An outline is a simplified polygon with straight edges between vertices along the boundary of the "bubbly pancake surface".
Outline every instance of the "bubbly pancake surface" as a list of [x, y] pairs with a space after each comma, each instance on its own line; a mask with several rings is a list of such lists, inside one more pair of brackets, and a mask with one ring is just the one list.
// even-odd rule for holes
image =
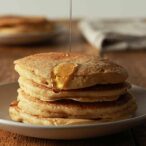
[[[57, 79], [63, 78], [62, 77], [62, 74], [60, 74], [60, 68], [66, 73], [65, 67], [67, 65], [74, 64], [75, 68], [75, 71], [70, 75], [63, 76], [65, 78], [70, 78], [65, 86], [61, 86], [61, 89], [76, 89], [88, 87], [93, 86], [97, 84], [112, 84], [121, 83], [125, 81], [127, 79], [128, 75], [125, 69], [124, 68], [105, 59], [101, 59], [96, 56], [86, 55], [77, 54], [71, 53], [73, 54], [68, 55], [65, 53], [61, 53], [57, 52], [59, 53], [43, 53], [30, 56], [20, 59], [15, 61], [15, 68], [19, 75], [32, 80], [37, 83], [45, 85], [48, 87], [52, 87], [52, 72], [55, 73], [55, 83], [57, 84], [57, 88], [59, 88], [61, 83]], [[62, 63], [65, 64], [63, 67]]]
[[116, 100], [118, 99], [120, 95], [125, 94], [130, 87], [130, 84], [128, 83], [115, 84], [107, 85], [97, 85], [95, 86], [82, 89], [70, 90], [63, 90], [59, 92], [54, 92], [52, 89], [34, 82], [31, 80], [25, 79], [27, 78], [20, 77], [18, 81], [21, 89], [26, 93], [41, 100], [46, 101], [51, 101], [63, 99], [70, 99], [82, 102], [90, 102], [105, 101], [109, 101]]

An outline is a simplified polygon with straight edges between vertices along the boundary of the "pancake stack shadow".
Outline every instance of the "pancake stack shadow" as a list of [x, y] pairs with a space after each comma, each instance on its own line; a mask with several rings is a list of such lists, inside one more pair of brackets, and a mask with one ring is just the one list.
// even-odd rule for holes
[[9, 109], [10, 116], [12, 120], [27, 123], [41, 125], [66, 125], [89, 124], [93, 123], [102, 122], [113, 121], [128, 118], [133, 116], [136, 110], [137, 106], [135, 100], [132, 96], [128, 91], [131, 86], [126, 81], [128, 77], [126, 70], [122, 67], [108, 60], [99, 58], [95, 56], [76, 54], [55, 53], [45, 53], [37, 54], [20, 59], [15, 61], [15, 69], [20, 75], [18, 82], [20, 87], [18, 90], [18, 95], [17, 100], [12, 102]]

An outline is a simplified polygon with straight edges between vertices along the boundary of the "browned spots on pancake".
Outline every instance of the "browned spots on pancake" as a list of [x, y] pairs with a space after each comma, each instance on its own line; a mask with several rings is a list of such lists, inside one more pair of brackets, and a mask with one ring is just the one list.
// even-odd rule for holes
[[14, 101], [10, 103], [10, 107], [14, 107], [18, 105], [18, 101]]

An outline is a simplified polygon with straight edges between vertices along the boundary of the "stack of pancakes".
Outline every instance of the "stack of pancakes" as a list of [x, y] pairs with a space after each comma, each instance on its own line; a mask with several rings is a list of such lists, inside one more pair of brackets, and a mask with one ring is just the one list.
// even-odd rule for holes
[[126, 82], [128, 75], [125, 69], [122, 67], [105, 59], [102, 59], [96, 56], [76, 54], [55, 53], [43, 53], [30, 56], [20, 59], [15, 61], [15, 70], [19, 73], [20, 77], [18, 81], [20, 86], [18, 90], [18, 96], [17, 101], [13, 101], [10, 106], [9, 111], [12, 120], [28, 123], [34, 124], [45, 125], [67, 125], [91, 123], [99, 122], [104, 121], [110, 121], [122, 119], [131, 117], [135, 113], [136, 109], [136, 103], [134, 99], [131, 94], [126, 91], [130, 88], [130, 84]]
[[0, 19], [0, 33], [3, 34], [19, 34], [31, 32], [31, 33], [34, 32], [36, 33], [41, 32], [48, 32], [52, 31], [53, 27], [53, 26], [52, 22], [48, 20], [44, 17], [30, 16], [1, 16]]

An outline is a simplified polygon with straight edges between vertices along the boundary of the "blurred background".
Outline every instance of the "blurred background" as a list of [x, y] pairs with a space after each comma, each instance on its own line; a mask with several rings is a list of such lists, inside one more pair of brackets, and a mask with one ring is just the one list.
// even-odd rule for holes
[[[73, 0], [73, 16], [77, 18], [80, 17], [92, 17], [96, 18], [103, 17], [109, 18], [114, 17], [145, 17], [146, 15], [146, 10], [145, 5], [146, 7], [146, 1], [144, 0]], [[34, 15], [42, 15], [47, 16], [54, 19], [55, 18], [64, 18], [68, 17], [68, 10], [69, 0], [0, 0], [0, 14], [13, 14]]]
[[[131, 76], [130, 80], [136, 84], [138, 83], [138, 77], [145, 71], [144, 67], [138, 75], [134, 70], [138, 70], [141, 65], [145, 66], [146, 59], [145, 55], [146, 45], [146, 0], [72, 0], [73, 6], [72, 40], [70, 44], [70, 31], [69, 12], [70, 0], [0, 0], [0, 21], [0, 57], [1, 61], [0, 66], [2, 68], [0, 74], [0, 82], [16, 81], [17, 77], [14, 71], [13, 61], [28, 55], [37, 53], [57, 51], [69, 51], [70, 45], [72, 46], [72, 52], [75, 52], [101, 55], [115, 61], [128, 69], [131, 67], [130, 59], [135, 63], [138, 69], [131, 69]], [[34, 14], [36, 16], [41, 16], [43, 17], [33, 18]], [[137, 78], [136, 82], [132, 79]]]

